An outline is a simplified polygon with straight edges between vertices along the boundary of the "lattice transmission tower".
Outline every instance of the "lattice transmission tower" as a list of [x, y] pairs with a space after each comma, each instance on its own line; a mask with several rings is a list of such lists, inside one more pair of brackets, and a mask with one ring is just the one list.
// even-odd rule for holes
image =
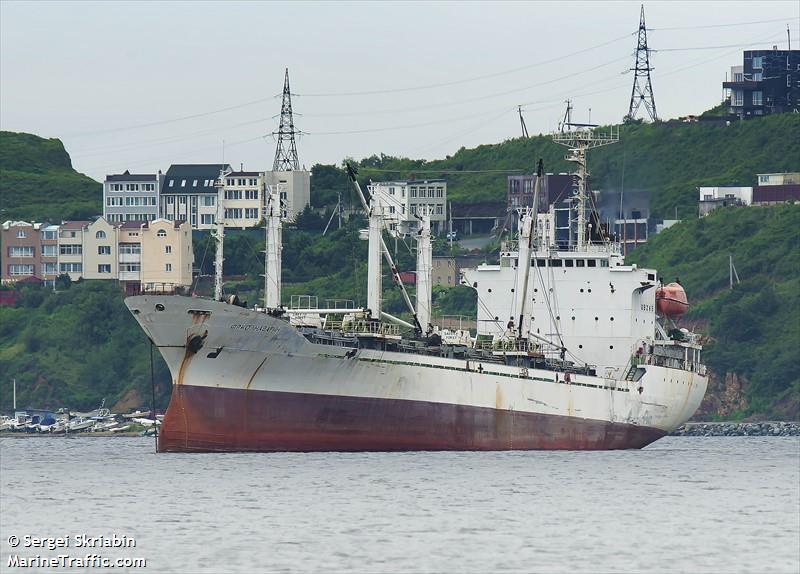
[[641, 10], [636, 53], [636, 61], [635, 68], [631, 68], [634, 72], [633, 85], [627, 119], [635, 119], [641, 105], [643, 105], [652, 121], [658, 121], [650, 73], [654, 68], [650, 66], [650, 50], [647, 44], [647, 31], [645, 22], [644, 5], [642, 5]]
[[277, 132], [273, 132], [273, 135], [277, 136], [277, 147], [273, 167], [273, 171], [294, 171], [299, 170], [299, 163], [295, 139], [296, 132], [293, 121], [289, 80], [288, 67], [285, 73], [285, 81], [283, 90], [280, 123]]

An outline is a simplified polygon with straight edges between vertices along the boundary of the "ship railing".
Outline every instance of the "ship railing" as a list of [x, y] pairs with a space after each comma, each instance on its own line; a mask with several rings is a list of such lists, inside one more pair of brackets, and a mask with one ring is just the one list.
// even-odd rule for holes
[[399, 325], [384, 322], [361, 320], [330, 320], [326, 322], [326, 328], [332, 330], [337, 330], [345, 334], [364, 334], [373, 335], [396, 336], [400, 335]]
[[155, 282], [146, 282], [138, 285], [138, 294], [179, 294], [183, 292], [186, 286], [177, 283]]

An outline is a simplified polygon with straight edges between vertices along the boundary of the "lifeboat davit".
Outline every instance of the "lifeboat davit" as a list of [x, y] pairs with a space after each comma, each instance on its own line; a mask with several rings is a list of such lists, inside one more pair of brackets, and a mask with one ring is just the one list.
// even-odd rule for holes
[[678, 283], [673, 282], [661, 287], [656, 290], [656, 306], [658, 313], [666, 317], [675, 318], [682, 316], [688, 309], [689, 305], [686, 293], [682, 286]]

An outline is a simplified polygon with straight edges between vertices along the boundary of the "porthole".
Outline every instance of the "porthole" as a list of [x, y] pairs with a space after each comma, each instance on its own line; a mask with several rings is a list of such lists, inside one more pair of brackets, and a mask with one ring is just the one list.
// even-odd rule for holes
[[514, 293], [515, 289], [513, 288], [512, 287], [511, 292]]
[[597, 317], [594, 317], [594, 320], [597, 321], [599, 320], [599, 317], [595, 316]]
[[492, 289], [490, 288], [486, 291], [489, 293], [493, 292], [492, 291]]
[[583, 293], [584, 291], [583, 287], [582, 289], [581, 287], [580, 292]]
[[590, 294], [592, 292], [591, 288], [589, 288], [588, 291]]
[[496, 315], [494, 318], [495, 321], [498, 321], [499, 319], [498, 315], [497, 317]]
[[160, 312], [165, 310], [165, 308], [163, 304], [159, 303], [155, 305], [155, 310]]
[[578, 348], [581, 349], [583, 348], [582, 344], [579, 344]]
[[612, 317], [609, 319], [612, 321], [614, 321], [614, 318]]
[[575, 316], [572, 316], [571, 318], [574, 322], [576, 318], [575, 317]]
[[535, 293], [538, 292], [538, 288], [534, 288], [534, 291]]
[[560, 320], [560, 316], [556, 316], [556, 320]]
[[614, 348], [612, 344], [611, 346], [610, 344], [609, 349], [613, 350], [613, 348]]

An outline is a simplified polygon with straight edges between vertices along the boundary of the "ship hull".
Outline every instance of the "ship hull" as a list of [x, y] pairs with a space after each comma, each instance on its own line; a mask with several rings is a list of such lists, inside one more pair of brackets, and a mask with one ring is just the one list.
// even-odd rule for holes
[[253, 391], [180, 385], [175, 387], [159, 436], [159, 450], [163, 452], [278, 451], [405, 451], [450, 450], [597, 450], [641, 448], [667, 434], [660, 429], [606, 421], [433, 402], [281, 392]]
[[559, 449], [592, 450], [642, 448], [677, 427], [693, 415], [706, 390], [706, 379], [697, 373], [653, 365], [639, 365], [636, 376], [625, 379], [623, 368], [604, 368], [602, 376], [523, 368], [503, 363], [313, 343], [282, 319], [219, 302], [176, 296], [139, 296], [125, 299], [137, 320], [164, 357], [172, 375], [173, 394], [160, 431], [160, 450], [174, 452], [229, 451], [367, 451]]

